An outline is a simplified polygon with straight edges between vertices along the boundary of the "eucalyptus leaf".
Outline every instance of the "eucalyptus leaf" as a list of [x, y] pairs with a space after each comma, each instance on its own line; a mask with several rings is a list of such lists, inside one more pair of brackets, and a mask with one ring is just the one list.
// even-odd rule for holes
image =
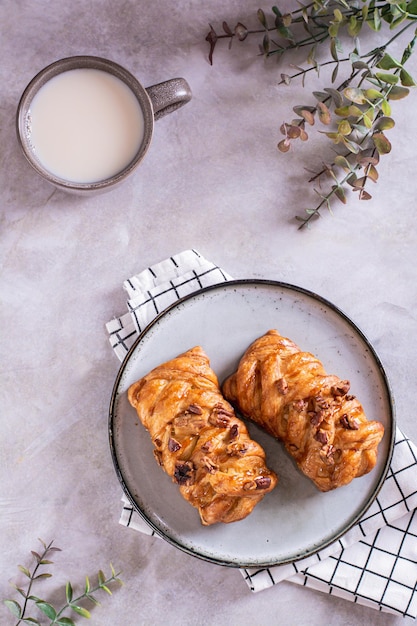
[[390, 90], [388, 96], [389, 100], [399, 100], [404, 98], [409, 95], [409, 89], [406, 87], [400, 86], [396, 85], [398, 86], [393, 86]]
[[344, 204], [346, 204], [347, 200], [346, 195], [344, 191], [343, 187], [339, 186], [333, 186], [332, 189], [333, 190], [336, 197]]
[[395, 122], [393, 118], [386, 116], [381, 116], [375, 123], [375, 128], [379, 129], [380, 130], [387, 130], [392, 128], [395, 126]]
[[264, 28], [266, 28], [267, 27], [266, 18], [264, 11], [262, 9], [258, 9], [257, 14], [258, 19]]
[[318, 102], [317, 105], [318, 115], [320, 120], [323, 124], [328, 125], [331, 123], [331, 116], [330, 111], [326, 104], [322, 102]]
[[366, 102], [366, 98], [362, 89], [351, 87], [344, 89], [343, 93], [348, 100], [357, 104], [365, 104]]
[[402, 85], [406, 87], [411, 87], [416, 86], [416, 84], [412, 76], [403, 68], [402, 68], [400, 72], [400, 76], [401, 84]]
[[392, 111], [391, 108], [391, 107], [388, 101], [384, 99], [381, 103], [381, 109], [385, 116], [390, 116]]
[[76, 626], [74, 621], [70, 618], [66, 617], [61, 617], [54, 623], [57, 624], [59, 626]]
[[239, 40], [240, 41], [244, 41], [248, 35], [248, 29], [243, 24], [239, 22], [236, 26], [234, 30], [236, 36]]
[[378, 133], [374, 133], [372, 138], [378, 153], [382, 155], [387, 154], [391, 151], [391, 144], [390, 142], [381, 131]]
[[324, 91], [325, 92], [330, 95], [336, 107], [342, 106], [343, 102], [343, 96], [340, 92], [339, 90], [332, 88], [325, 88]]
[[[279, 128], [284, 137], [278, 142], [278, 150], [284, 153], [290, 150], [292, 141], [299, 139], [304, 142], [309, 138], [305, 129], [307, 125], [314, 126], [316, 118], [329, 128], [316, 131], [326, 136], [327, 140], [342, 147], [343, 153], [335, 156], [333, 165], [324, 165], [309, 181], [318, 180], [330, 173], [334, 184], [330, 191], [319, 194], [320, 201], [317, 207], [306, 211], [306, 217], [300, 218], [301, 228], [309, 225], [310, 219], [319, 217], [321, 208], [337, 198], [343, 202], [346, 198], [343, 187], [357, 180], [355, 188], [361, 199], [370, 199], [370, 194], [364, 189], [366, 180], [378, 181], [376, 166], [380, 155], [387, 154], [392, 147], [384, 133], [395, 126], [390, 102], [406, 97], [416, 82], [404, 65], [417, 48], [417, 0], [316, 0], [306, 3], [300, 0], [298, 9], [281, 11], [277, 6], [272, 6], [272, 21], [262, 9], [257, 10], [258, 29], [250, 30], [239, 22], [232, 33], [227, 24], [223, 24], [224, 35], [218, 37], [212, 26], [206, 39], [210, 45], [209, 59], [212, 63], [213, 50], [219, 38], [228, 38], [229, 43], [235, 38], [243, 40], [252, 34], [260, 38], [259, 48], [262, 56], [270, 58], [275, 53], [279, 58], [303, 48], [306, 52], [304, 68], [290, 61], [292, 73], [279, 71], [280, 79], [277, 84], [291, 86], [297, 78], [303, 87], [311, 71], [321, 78], [322, 68], [330, 69], [330, 87], [319, 86], [313, 93], [315, 106], [297, 105], [292, 108], [298, 117], [289, 123], [285, 122]], [[366, 24], [372, 31], [379, 32], [376, 45], [368, 45], [371, 34], [366, 32], [368, 52], [362, 54], [360, 37]], [[388, 52], [394, 39], [399, 46], [407, 27], [413, 35], [400, 53]], [[361, 179], [354, 178], [353, 171], [363, 169], [365, 174]], [[99, 573], [99, 587], [103, 588], [108, 586]], [[380, 30], [384, 21], [389, 27]], [[337, 168], [339, 180], [333, 167]]]
[[289, 151], [291, 146], [290, 141], [289, 143], [288, 139], [284, 139], [280, 141], [277, 146], [279, 151], [283, 153], [285, 153]]
[[398, 75], [387, 73], [377, 72], [375, 75], [378, 80], [386, 83], [390, 85], [395, 85], [398, 83], [399, 79]]
[[22, 608], [19, 603], [13, 600], [6, 599], [5, 601], [4, 599], [4, 604], [6, 605], [9, 610], [15, 617], [20, 618], [22, 614]]
[[391, 69], [400, 68], [401, 64], [390, 55], [391, 54], [385, 53], [381, 60], [377, 63], [377, 67], [381, 69], [387, 70]]
[[55, 609], [50, 603], [43, 601], [37, 601], [36, 605], [46, 616], [52, 620], [56, 619], [57, 613]]
[[25, 567], [21, 565], [18, 565], [18, 568], [26, 577], [31, 578], [31, 574], [29, 570]]
[[66, 597], [67, 603], [71, 603], [73, 596], [73, 589], [71, 584], [69, 580], [66, 584]]
[[328, 93], [319, 91], [312, 91], [313, 95], [317, 100], [322, 102], [322, 101], [326, 100], [329, 96]]
[[89, 611], [83, 607], [76, 605], [71, 604], [70, 607], [71, 609], [79, 615], [88, 619], [92, 618], [91, 617], [91, 615], [90, 611]]
[[368, 169], [367, 170], [367, 174], [368, 178], [374, 182], [375, 182], [378, 180], [379, 176], [378, 172], [375, 167], [374, 165], [370, 165]]
[[351, 171], [351, 167], [348, 161], [345, 157], [341, 155], [337, 155], [334, 160], [335, 165], [339, 166], [347, 172]]

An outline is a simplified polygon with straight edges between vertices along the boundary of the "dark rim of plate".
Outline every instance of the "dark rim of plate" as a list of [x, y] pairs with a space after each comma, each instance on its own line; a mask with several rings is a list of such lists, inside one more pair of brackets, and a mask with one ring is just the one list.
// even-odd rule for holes
[[[110, 403], [108, 424], [110, 449], [114, 467], [120, 483], [126, 496], [134, 509], [151, 528], [156, 534], [178, 549], [194, 557], [219, 565], [237, 568], [264, 568], [287, 564], [313, 555], [336, 542], [360, 520], [375, 500], [379, 493], [388, 473], [394, 449], [396, 420], [394, 399], [387, 375], [380, 359], [372, 345], [363, 332], [341, 309], [325, 298], [302, 287], [280, 281], [265, 279], [237, 279], [211, 285], [195, 291], [174, 302], [157, 315], [138, 336], [126, 355], [119, 369], [113, 388]], [[273, 560], [266, 562], [241, 562], [229, 561], [196, 551], [182, 544], [165, 533], [142, 511], [125, 482], [118, 460], [114, 441], [113, 424], [119, 385], [129, 359], [150, 329], [163, 317], [183, 303], [200, 295], [213, 290], [233, 288], [240, 286], [268, 286], [296, 292], [311, 298], [332, 310], [348, 324], [363, 341], [379, 370], [385, 387], [390, 412], [389, 419], [391, 429], [389, 446], [385, 465], [378, 482], [377, 486], [366, 503], [358, 513], [346, 526], [327, 540], [302, 553], [293, 557], [277, 561]]]

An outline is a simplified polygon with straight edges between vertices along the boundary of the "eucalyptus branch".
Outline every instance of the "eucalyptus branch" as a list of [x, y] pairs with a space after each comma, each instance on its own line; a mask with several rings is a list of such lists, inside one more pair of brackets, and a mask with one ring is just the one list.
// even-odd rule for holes
[[112, 596], [112, 592], [109, 587], [113, 582], [122, 583], [120, 576], [110, 564], [111, 576], [106, 578], [101, 569], [97, 574], [97, 585], [91, 586], [88, 575], [85, 579], [84, 592], [74, 598], [73, 587], [69, 581], [66, 585], [65, 592], [66, 602], [62, 608], [57, 609], [50, 603], [32, 594], [32, 587], [36, 581], [53, 577], [50, 572], [38, 572], [42, 566], [54, 564], [52, 560], [45, 558], [52, 552], [61, 551], [53, 545], [53, 541], [48, 544], [40, 540], [44, 548], [41, 554], [34, 551], [30, 552], [35, 559], [35, 564], [32, 572], [24, 566], [18, 565], [19, 570], [30, 580], [26, 591], [22, 588], [12, 583], [13, 588], [24, 598], [23, 606], [15, 600], [7, 599], [3, 602], [8, 608], [12, 615], [18, 619], [16, 626], [23, 623], [41, 626], [39, 619], [26, 614], [29, 602], [45, 616], [50, 620], [49, 625], [66, 626], [75, 626], [75, 621], [71, 618], [63, 615], [65, 611], [70, 610], [82, 617], [91, 618], [91, 612], [82, 605], [86, 599], [95, 605], [100, 604], [94, 595], [99, 591], [103, 591]]
[[[312, 71], [319, 73], [322, 68], [333, 66], [330, 86], [314, 92], [315, 104], [295, 105], [293, 109], [297, 118], [281, 124], [280, 131], [285, 137], [278, 142], [278, 151], [287, 153], [298, 138], [305, 144], [309, 138], [307, 127], [314, 127], [316, 120], [328, 128], [320, 131], [333, 143], [336, 155], [331, 164], [325, 166], [311, 177], [309, 182], [320, 180], [324, 175], [332, 177], [332, 186], [326, 194], [316, 190], [321, 199], [314, 209], [306, 209], [304, 217], [297, 216], [301, 229], [320, 215], [320, 211], [325, 205], [330, 211], [333, 198], [346, 203], [345, 187], [350, 186], [361, 200], [369, 200], [371, 195], [365, 187], [378, 180], [377, 166], [380, 157], [391, 152], [391, 144], [384, 133], [396, 124], [392, 116], [391, 102], [405, 98], [416, 84], [404, 66], [413, 53], [417, 37], [417, 30], [403, 51], [400, 61], [394, 58], [387, 52], [392, 43], [417, 23], [417, 0], [317, 0], [283, 15], [276, 6], [272, 7], [273, 23], [260, 8], [256, 15], [263, 28], [250, 31], [241, 21], [233, 29], [223, 21], [223, 34], [217, 34], [212, 25], [206, 38], [210, 45], [209, 60], [213, 63], [213, 52], [219, 39], [229, 38], [229, 48], [234, 38], [242, 42], [255, 33], [263, 35], [260, 52], [266, 59], [276, 54], [280, 58], [298, 49], [309, 48], [306, 67], [293, 66], [297, 70], [292, 75], [282, 72], [278, 84], [290, 85], [295, 79], [301, 79], [303, 87], [307, 75]], [[376, 32], [380, 31], [384, 22], [392, 33], [385, 42], [365, 53], [360, 52], [360, 34], [363, 28]], [[335, 83], [341, 66], [351, 63], [351, 71], [347, 78], [336, 87]], [[330, 60], [316, 56], [326, 41], [329, 47]], [[348, 38], [352, 41], [350, 52], [342, 52]]]

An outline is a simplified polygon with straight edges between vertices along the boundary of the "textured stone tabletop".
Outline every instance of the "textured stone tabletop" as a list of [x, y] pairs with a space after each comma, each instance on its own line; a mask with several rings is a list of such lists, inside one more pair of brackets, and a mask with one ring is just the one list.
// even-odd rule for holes
[[[92, 611], [91, 623], [107, 626], [176, 625], [333, 625], [400, 624], [413, 622], [285, 582], [253, 595], [237, 570], [195, 559], [158, 538], [145, 536], [119, 525], [121, 490], [109, 452], [107, 419], [112, 387], [120, 365], [109, 344], [104, 324], [127, 308], [122, 281], [145, 268], [185, 249], [195, 248], [236, 278], [266, 278], [290, 283], [312, 291], [335, 303], [358, 325], [373, 344], [390, 380], [400, 427], [417, 443], [416, 401], [417, 310], [416, 147], [416, 92], [395, 106], [396, 127], [388, 132], [394, 149], [382, 159], [372, 200], [360, 203], [352, 193], [347, 204], [337, 204], [310, 228], [299, 231], [293, 217], [315, 202], [316, 195], [303, 168], [314, 168], [321, 161], [319, 140], [283, 156], [277, 150], [280, 124], [292, 116], [291, 107], [309, 98], [319, 79], [311, 73], [304, 85], [278, 86], [281, 67], [275, 60], [264, 64], [253, 41], [235, 45], [229, 53], [226, 42], [219, 42], [211, 67], [205, 37], [210, 23], [221, 29], [222, 21], [256, 23], [257, 5], [249, 0], [169, 1], [2, 1], [0, 7], [1, 96], [0, 101], [1, 324], [0, 449], [0, 598], [14, 596], [8, 581], [17, 576], [17, 564], [30, 565], [30, 551], [39, 549], [38, 538], [55, 542], [63, 551], [55, 554], [49, 600], [69, 578], [75, 586], [113, 563], [126, 583]], [[180, 75], [190, 83], [194, 99], [182, 109], [156, 122], [153, 143], [140, 169], [123, 186], [103, 195], [84, 198], [54, 189], [29, 168], [20, 150], [15, 136], [15, 114], [20, 95], [31, 78], [46, 65], [62, 57], [88, 53], [112, 59], [129, 69], [146, 86]], [[0, 608], [0, 624], [15, 624], [3, 604]], [[409, 70], [417, 74], [416, 59], [411, 60]], [[393, 53], [400, 51], [402, 42], [394, 42]]]

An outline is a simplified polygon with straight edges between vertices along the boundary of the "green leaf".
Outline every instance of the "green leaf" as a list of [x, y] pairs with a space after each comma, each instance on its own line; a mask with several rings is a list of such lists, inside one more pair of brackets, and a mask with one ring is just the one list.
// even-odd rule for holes
[[352, 87], [347, 87], [343, 92], [346, 98], [352, 102], [353, 102], [357, 104], [364, 104], [366, 103], [366, 99], [362, 90], [361, 89]]
[[375, 5], [375, 0], [371, 0], [369, 4], [369, 8], [374, 10], [373, 11], [373, 16], [371, 13], [371, 17], [367, 20], [367, 22], [371, 29], [375, 31], [379, 31], [381, 28], [381, 15], [379, 10]]
[[265, 14], [263, 10], [262, 9], [258, 9], [257, 14], [258, 19], [264, 28], [267, 28], [267, 26]]
[[[334, 40], [337, 36], [339, 31], [339, 23], [334, 23], [329, 26], [328, 31], [329, 36]], [[333, 52], [332, 55], [333, 57]]]
[[70, 605], [70, 608], [79, 615], [88, 619], [92, 618], [91, 617], [91, 613], [86, 609], [82, 607], [75, 605]]
[[386, 53], [382, 58], [377, 64], [378, 68], [386, 70], [393, 69], [401, 67], [401, 63], [397, 61], [390, 55]]
[[88, 594], [90, 590], [91, 587], [89, 577], [87, 576], [86, 575], [85, 592], [87, 594]]
[[48, 578], [52, 577], [52, 574], [48, 573], [41, 573], [33, 578], [33, 580], [44, 579], [44, 578]]
[[341, 135], [346, 136], [348, 136], [352, 131], [351, 125], [349, 124], [348, 120], [344, 119], [339, 122], [338, 127], [338, 131]]
[[343, 137], [343, 142], [347, 149], [354, 154], [358, 154], [360, 152], [361, 148], [358, 144], [352, 141], [351, 141], [345, 137]]
[[21, 595], [25, 598], [26, 598], [26, 593], [23, 589], [18, 587], [16, 584], [12, 583], [11, 582], [11, 586]]
[[54, 607], [50, 604], [44, 601], [38, 601], [40, 602], [36, 602], [36, 606], [49, 618], [52, 620], [56, 619], [57, 613]]
[[100, 604], [100, 603], [91, 593], [87, 593], [89, 594], [86, 594], [86, 598], [88, 598], [91, 602], [97, 606], [101, 605]]
[[38, 626], [41, 626], [41, 622], [34, 618], [28, 617], [27, 618], [23, 618], [22, 620], [24, 623], [35, 624]]
[[313, 95], [317, 100], [322, 102], [328, 98], [328, 94], [326, 92], [314, 91], [313, 90]]
[[381, 103], [381, 109], [384, 114], [384, 115], [389, 116], [391, 115], [391, 107], [387, 100], [383, 100]]
[[389, 141], [382, 132], [378, 132], [380, 133], [375, 133], [372, 137], [376, 148], [379, 154], [383, 155], [384, 154], [388, 154], [391, 150], [391, 144]]
[[393, 118], [386, 116], [382, 116], [377, 120], [374, 127], [380, 130], [387, 130], [392, 128], [395, 126], [395, 122]]
[[362, 22], [358, 20], [355, 16], [351, 16], [349, 20], [348, 27], [348, 32], [351, 37], [356, 37], [359, 33], [361, 30], [362, 26]]
[[392, 21], [390, 25], [390, 29], [393, 30], [395, 29], [408, 18], [406, 14], [402, 14], [399, 18]]
[[324, 92], [325, 92], [330, 95], [333, 101], [335, 106], [340, 107], [338, 106], [342, 106], [343, 102], [343, 97], [341, 93], [337, 89], [329, 87], [330, 88], [324, 88]]
[[374, 182], [376, 182], [378, 179], [379, 175], [375, 167], [376, 166], [370, 165], [367, 171], [367, 174], [368, 178]]
[[[338, 44], [336, 36], [332, 36], [330, 44], [330, 49], [332, 58], [336, 61], [338, 61]], [[329, 30], [329, 35], [330, 33], [330, 28]]]
[[384, 98], [383, 94], [379, 91], [373, 88], [369, 88], [371, 89], [365, 89], [364, 94], [368, 100], [372, 100], [370, 101], [381, 99], [379, 98]]
[[104, 574], [102, 570], [99, 570], [98, 573], [98, 580], [100, 585], [104, 583], [105, 583], [106, 579]]
[[347, 172], [351, 171], [351, 167], [348, 161], [345, 157], [341, 155], [337, 155], [334, 160], [335, 165], [339, 166], [340, 167], [345, 171]]
[[378, 72], [375, 75], [377, 79], [383, 82], [392, 85], [398, 84], [399, 78], [397, 75], [388, 73]]
[[66, 599], [68, 604], [71, 603], [73, 596], [73, 591], [71, 583], [68, 581], [66, 584]]
[[59, 626], [76, 626], [74, 621], [70, 618], [66, 617], [62, 617], [54, 623], [58, 625]]
[[416, 84], [412, 76], [403, 68], [400, 72], [400, 76], [401, 84], [406, 87], [411, 87], [416, 86]]
[[360, 108], [354, 105], [349, 105], [341, 107], [335, 109], [334, 112], [337, 115], [343, 117], [357, 117], [357, 118], [361, 117], [363, 112]]
[[31, 574], [29, 570], [25, 567], [21, 565], [18, 565], [18, 569], [26, 576], [29, 578], [31, 578]]
[[342, 187], [340, 186], [333, 186], [332, 189], [337, 198], [344, 204], [346, 204], [347, 200], [345, 193]]
[[8, 608], [9, 610], [15, 617], [20, 618], [22, 613], [22, 609], [18, 602], [17, 602], [13, 600], [6, 599], [5, 601], [4, 599], [4, 603]]
[[399, 86], [393, 86], [390, 90], [388, 96], [389, 100], [399, 100], [404, 98], [409, 94], [409, 90], [407, 87]]

